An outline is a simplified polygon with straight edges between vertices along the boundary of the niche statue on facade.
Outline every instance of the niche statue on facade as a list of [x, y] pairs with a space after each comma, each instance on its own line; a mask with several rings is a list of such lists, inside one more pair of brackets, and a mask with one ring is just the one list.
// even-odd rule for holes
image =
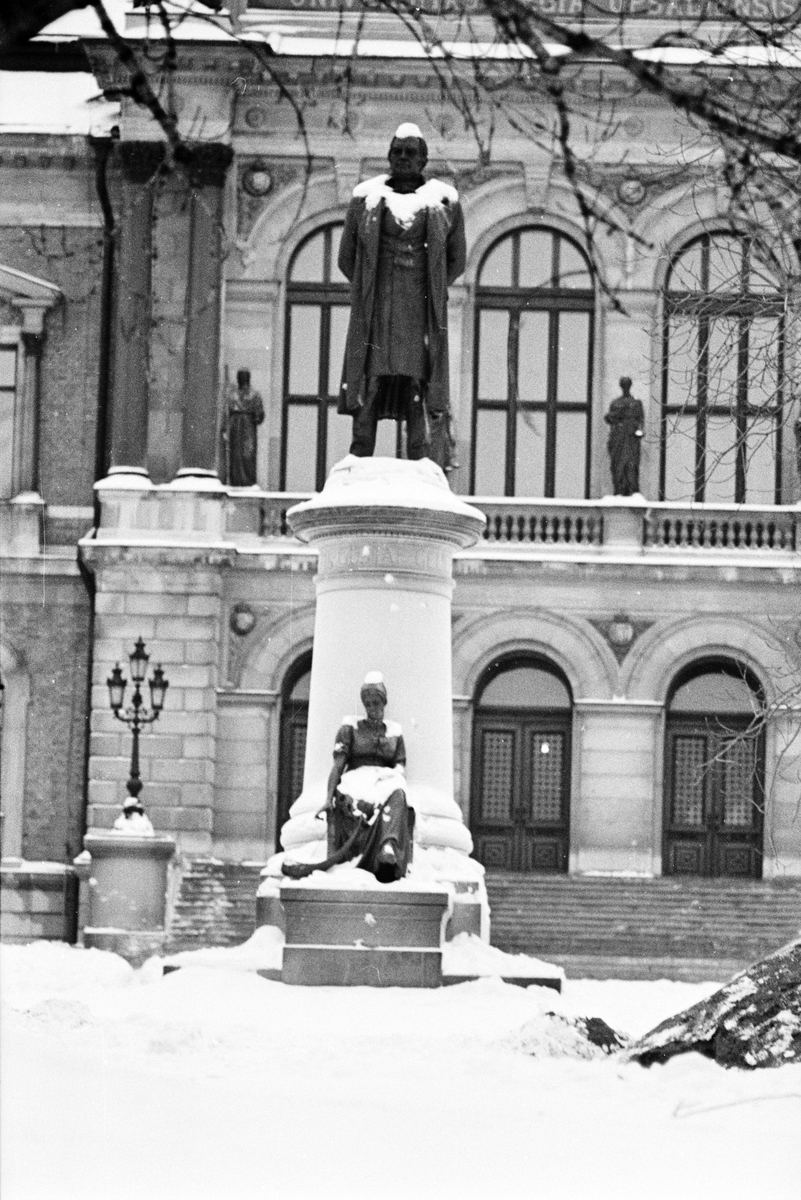
[[406, 758], [401, 725], [383, 718], [388, 694], [380, 672], [369, 672], [364, 680], [360, 694], [366, 714], [365, 718], [345, 717], [338, 731], [334, 747], [334, 760], [328, 780], [326, 802], [318, 815], [326, 818], [328, 829], [328, 857], [323, 863], [307, 864], [283, 863], [282, 872], [293, 878], [301, 878], [355, 858], [359, 859], [357, 866], [374, 874], [380, 882], [392, 882], [405, 876], [412, 858], [414, 811], [407, 803], [404, 771]]
[[639, 476], [641, 448], [644, 429], [644, 411], [642, 403], [631, 395], [632, 380], [625, 376], [619, 379], [622, 394], [612, 401], [604, 419], [611, 426], [607, 443], [614, 495], [630, 496], [640, 491]]
[[237, 372], [237, 380], [226, 387], [222, 434], [224, 451], [226, 483], [235, 487], [248, 487], [256, 485], [257, 437], [257, 427], [264, 421], [265, 413], [261, 395], [252, 389], [250, 370], [240, 368]]
[[431, 458], [446, 471], [455, 468], [453, 429], [450, 415], [448, 370], [447, 287], [464, 272], [466, 257], [464, 219], [456, 190], [447, 183], [424, 177], [428, 147], [417, 124], [403, 123], [396, 130], [388, 152], [390, 172], [368, 180], [355, 187], [341, 238], [338, 265], [351, 284], [351, 313], [346, 345], [339, 412], [353, 416], [352, 454], [364, 458], [374, 453], [378, 420], [406, 421], [408, 459]]

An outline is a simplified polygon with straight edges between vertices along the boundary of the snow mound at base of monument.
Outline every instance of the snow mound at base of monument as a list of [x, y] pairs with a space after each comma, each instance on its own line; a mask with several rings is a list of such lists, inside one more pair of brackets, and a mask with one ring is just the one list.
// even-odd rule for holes
[[281, 970], [285, 937], [283, 931], [274, 926], [265, 925], [257, 928], [248, 940], [236, 946], [208, 947], [175, 953], [164, 960], [164, 965], [183, 968], [192, 967], [246, 971], [251, 970]]
[[525, 954], [511, 954], [498, 949], [474, 934], [462, 932], [443, 946], [443, 975], [462, 976], [493, 976], [520, 979], [566, 978], [562, 968]]

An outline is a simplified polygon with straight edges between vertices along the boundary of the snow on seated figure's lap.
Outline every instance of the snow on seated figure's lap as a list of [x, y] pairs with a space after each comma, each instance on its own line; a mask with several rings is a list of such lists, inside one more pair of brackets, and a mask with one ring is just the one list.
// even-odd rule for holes
[[[425, 784], [412, 784], [401, 775], [395, 775], [394, 789], [400, 787], [404, 792], [408, 803], [416, 812], [415, 843], [425, 847], [451, 848], [469, 856], [473, 848], [472, 837], [463, 822], [461, 810], [455, 800], [441, 791]], [[281, 829], [281, 840], [285, 849], [295, 852], [308, 843], [325, 842], [327, 835], [326, 821], [316, 815], [325, 799], [315, 789], [310, 793], [303, 792], [291, 807], [289, 819]], [[317, 855], [302, 861], [317, 861]]]

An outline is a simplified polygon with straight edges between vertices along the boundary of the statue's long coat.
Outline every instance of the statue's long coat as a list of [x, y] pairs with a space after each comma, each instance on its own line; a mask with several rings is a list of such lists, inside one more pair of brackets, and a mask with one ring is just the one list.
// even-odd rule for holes
[[[347, 338], [339, 413], [353, 413], [364, 404], [365, 397], [365, 371], [376, 292], [380, 239], [385, 202], [382, 198], [374, 207], [368, 208], [365, 196], [356, 195], [350, 203], [341, 240], [338, 262], [340, 270], [351, 281], [351, 312]], [[426, 302], [429, 363], [427, 402], [431, 412], [449, 411], [448, 370], [447, 287], [464, 271], [466, 258], [464, 223], [461, 207], [457, 200], [425, 208], [426, 226], [428, 290], [421, 302]], [[403, 339], [404, 331], [401, 323], [394, 335]]]

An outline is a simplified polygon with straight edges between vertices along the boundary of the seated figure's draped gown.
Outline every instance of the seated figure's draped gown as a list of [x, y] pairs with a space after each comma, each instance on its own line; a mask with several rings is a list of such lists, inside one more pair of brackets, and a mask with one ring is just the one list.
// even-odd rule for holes
[[[360, 855], [359, 867], [369, 871], [385, 883], [404, 876], [412, 859], [414, 812], [407, 806], [403, 774], [396, 768], [405, 766], [405, 747], [400, 726], [393, 722], [374, 723], [354, 719], [340, 726], [334, 749], [334, 758], [343, 768], [333, 811], [329, 812], [328, 849], [330, 855], [339, 849], [356, 833], [352, 856]], [[380, 853], [389, 842], [395, 851], [396, 866], [380, 863]], [[353, 815], [347, 797], [365, 814], [365, 820]]]

